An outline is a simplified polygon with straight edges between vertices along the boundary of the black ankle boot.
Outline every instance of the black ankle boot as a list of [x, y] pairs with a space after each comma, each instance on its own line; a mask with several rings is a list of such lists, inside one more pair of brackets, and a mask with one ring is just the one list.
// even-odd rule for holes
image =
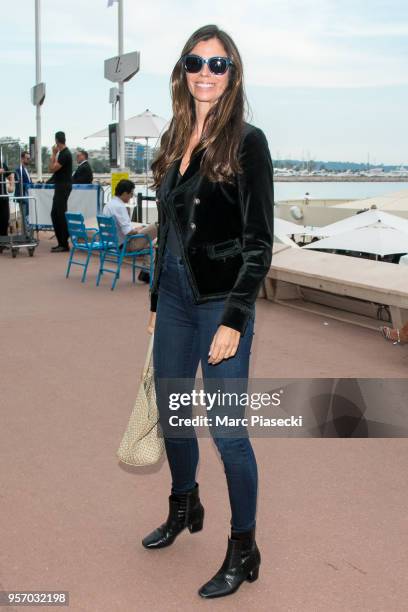
[[169, 512], [167, 521], [160, 526], [142, 540], [143, 546], [150, 549], [155, 549], [170, 546], [181, 531], [187, 527], [191, 533], [200, 531], [203, 527], [204, 509], [200, 501], [198, 482], [191, 491], [181, 494], [171, 494], [169, 497]]
[[246, 532], [237, 532], [231, 531], [231, 536], [228, 540], [228, 547], [225, 559], [221, 567], [211, 580], [202, 586], [197, 593], [205, 598], [212, 598], [225, 596], [234, 593], [241, 585], [246, 580], [250, 582], [255, 581], [258, 577], [261, 558], [260, 553], [255, 541], [255, 527], [251, 530]]

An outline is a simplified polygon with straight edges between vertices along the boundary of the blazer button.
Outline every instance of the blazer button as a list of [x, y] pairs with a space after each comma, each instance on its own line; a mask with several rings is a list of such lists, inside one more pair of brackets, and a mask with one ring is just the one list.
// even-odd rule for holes
[[196, 205], [200, 204], [200, 198], [196, 197], [195, 199], [194, 197], [194, 204]]
[[196, 224], [192, 222], [190, 225], [191, 229], [194, 230], [196, 229]]

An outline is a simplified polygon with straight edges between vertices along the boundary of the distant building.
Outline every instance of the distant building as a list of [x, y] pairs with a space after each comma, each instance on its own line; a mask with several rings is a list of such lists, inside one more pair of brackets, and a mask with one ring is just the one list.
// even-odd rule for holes
[[105, 160], [109, 161], [109, 149], [108, 145], [106, 145], [100, 149], [94, 150], [89, 150], [88, 152], [89, 158], [90, 160], [95, 159]]
[[368, 175], [376, 175], [383, 174], [384, 170], [384, 168], [382, 167], [373, 167], [375, 168], [370, 168], [367, 172]]
[[1, 147], [3, 161], [6, 162], [9, 167], [14, 169], [18, 165], [20, 161], [20, 151], [28, 148], [19, 138], [7, 137], [0, 137], [0, 149]]
[[126, 164], [129, 168], [137, 173], [144, 173], [146, 168], [146, 154], [147, 156], [147, 164], [149, 170], [152, 159], [154, 150], [153, 147], [147, 146], [139, 142], [131, 141], [125, 141], [125, 156]]

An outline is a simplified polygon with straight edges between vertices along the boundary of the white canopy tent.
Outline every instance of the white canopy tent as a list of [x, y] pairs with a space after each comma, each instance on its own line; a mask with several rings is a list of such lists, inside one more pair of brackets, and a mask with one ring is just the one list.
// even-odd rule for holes
[[387, 227], [380, 223], [365, 228], [355, 229], [322, 239], [302, 247], [304, 249], [322, 249], [351, 251], [374, 254], [380, 256], [403, 253], [408, 253], [408, 233], [391, 227]]

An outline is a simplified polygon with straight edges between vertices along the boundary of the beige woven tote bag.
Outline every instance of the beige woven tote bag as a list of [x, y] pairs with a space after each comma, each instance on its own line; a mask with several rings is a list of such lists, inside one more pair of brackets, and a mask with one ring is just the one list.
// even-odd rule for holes
[[154, 333], [152, 333], [149, 344], [141, 381], [133, 410], [118, 450], [117, 455], [122, 462], [133, 466], [141, 466], [153, 464], [158, 462], [164, 450], [164, 441], [159, 428], [154, 380], [153, 359], [153, 349]]

